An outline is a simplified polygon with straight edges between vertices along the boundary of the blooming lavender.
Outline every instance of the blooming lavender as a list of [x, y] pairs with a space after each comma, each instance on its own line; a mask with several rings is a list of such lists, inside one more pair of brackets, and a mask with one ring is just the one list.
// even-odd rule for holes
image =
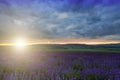
[[[38, 53], [34, 53], [34, 57], [33, 55], [29, 56], [27, 56], [28, 58], [21, 61], [18, 61], [17, 65], [11, 66], [10, 65], [14, 63], [10, 63], [9, 59], [9, 57], [6, 59], [8, 59], [8, 63], [7, 62], [1, 63], [0, 70], [0, 80], [120, 80], [120, 54], [116, 53], [108, 53], [84, 52], [47, 52], [41, 53], [43, 52], [36, 52]], [[15, 59], [13, 58], [15, 57], [11, 58], [10, 59]], [[9, 63], [9, 66], [8, 64]], [[7, 67], [6, 65], [7, 64]]]

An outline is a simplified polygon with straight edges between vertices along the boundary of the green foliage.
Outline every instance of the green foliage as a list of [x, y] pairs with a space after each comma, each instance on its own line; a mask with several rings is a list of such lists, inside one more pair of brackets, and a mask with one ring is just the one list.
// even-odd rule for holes
[[73, 79], [73, 78], [77, 80], [82, 80], [81, 74], [77, 72], [72, 72], [68, 73], [64, 73], [61, 77], [61, 80], [63, 76], [65, 80]]
[[81, 71], [85, 68], [81, 65], [79, 64], [74, 64], [74, 66], [73, 64], [71, 68], [76, 71]]
[[43, 68], [41, 69], [40, 70], [41, 73], [46, 73], [48, 69], [47, 68]]
[[0, 71], [2, 71], [4, 73], [10, 73], [15, 71], [13, 69], [9, 69], [9, 68], [4, 66], [0, 66]]
[[96, 75], [91, 74], [87, 74], [89, 75], [86, 75], [86, 79], [89, 80], [98, 80]]
[[56, 66], [60, 66], [62, 63], [63, 62], [59, 60], [59, 62], [58, 60], [56, 64], [54, 64], [55, 68]]
[[103, 75], [98, 74], [100, 75], [94, 74], [87, 74], [86, 77], [87, 80], [108, 80], [107, 76]]

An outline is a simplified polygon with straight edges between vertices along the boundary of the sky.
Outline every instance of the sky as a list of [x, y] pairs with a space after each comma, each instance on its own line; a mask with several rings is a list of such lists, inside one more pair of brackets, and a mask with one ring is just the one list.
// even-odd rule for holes
[[102, 43], [106, 42], [107, 43], [116, 43], [120, 42], [120, 1], [118, 0], [0, 0], [0, 42], [8, 42], [18, 37], [23, 37], [27, 39], [32, 42], [42, 43], [90, 43], [88, 42], [95, 43]]

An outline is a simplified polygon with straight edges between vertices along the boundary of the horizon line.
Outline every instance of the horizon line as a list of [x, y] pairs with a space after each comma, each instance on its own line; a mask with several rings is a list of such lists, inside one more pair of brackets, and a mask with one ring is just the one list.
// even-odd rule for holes
[[[62, 45], [72, 44], [81, 45], [103, 45], [116, 44], [120, 44], [120, 42], [111, 42], [99, 43], [95, 42], [83, 43], [77, 43], [73, 42], [75, 43], [28, 43], [24, 44], [27, 46], [36, 45], [55, 45], [53, 44]], [[15, 46], [15, 44], [9, 43], [1, 43], [0, 46]]]

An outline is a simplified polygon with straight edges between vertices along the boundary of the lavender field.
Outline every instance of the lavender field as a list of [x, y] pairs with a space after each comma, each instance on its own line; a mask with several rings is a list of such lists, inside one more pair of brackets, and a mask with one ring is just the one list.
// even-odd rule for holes
[[[45, 52], [36, 51], [30, 52], [6, 52], [8, 51], [4, 52], [1, 51], [0, 56], [0, 80], [120, 80], [120, 54], [118, 53], [113, 53], [95, 52], [74, 52], [70, 51], [66, 52], [61, 51], [57, 52], [53, 51]], [[20, 53], [22, 54], [17, 54]]]

